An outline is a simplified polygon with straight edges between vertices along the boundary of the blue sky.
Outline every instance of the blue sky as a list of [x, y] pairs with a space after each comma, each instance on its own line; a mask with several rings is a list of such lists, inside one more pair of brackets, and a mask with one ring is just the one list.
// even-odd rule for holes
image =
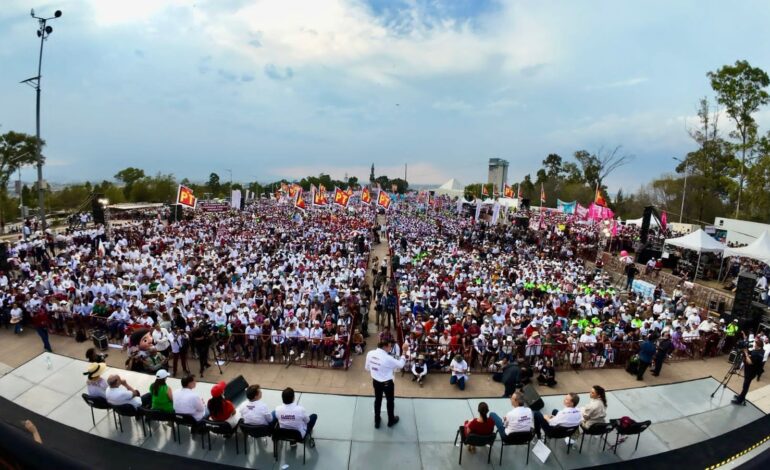
[[[17, 83], [35, 74], [37, 45], [30, 7], [42, 14], [64, 11], [44, 49], [42, 136], [48, 141], [45, 177], [54, 183], [107, 179], [128, 165], [203, 181], [211, 171], [242, 181], [296, 178], [325, 171], [340, 179], [345, 173], [365, 178], [372, 162], [381, 174], [400, 175], [408, 162], [410, 182], [440, 184], [452, 176], [467, 184], [484, 180], [489, 157], [507, 158], [511, 163], [509, 180], [537, 171], [543, 158], [554, 151], [565, 157], [580, 149], [621, 146], [635, 161], [609, 177], [610, 190], [632, 190], [675, 165], [672, 159], [694, 148], [687, 134], [700, 97], [711, 94], [705, 73], [741, 58], [770, 71], [770, 3], [757, 1], [540, 2], [395, 0], [109, 0], [33, 1], [9, 0], [0, 11], [0, 131], [15, 130], [34, 133], [34, 91]], [[770, 126], [770, 112], [758, 115], [763, 130]], [[22, 177], [33, 179], [31, 168]]]

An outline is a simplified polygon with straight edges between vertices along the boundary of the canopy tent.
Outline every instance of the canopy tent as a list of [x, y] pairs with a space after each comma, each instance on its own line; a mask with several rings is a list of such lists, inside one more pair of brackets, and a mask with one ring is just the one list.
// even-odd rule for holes
[[[633, 225], [641, 227], [643, 222], [643, 218], [640, 218], [636, 219], [627, 219], [625, 222], [626, 225]], [[653, 227], [660, 227], [659, 223], [655, 217], [650, 217], [650, 226]]]
[[770, 232], [766, 231], [750, 244], [746, 246], [738, 248], [733, 248], [727, 247], [724, 251], [724, 256], [734, 256], [754, 259], [770, 265]]
[[454, 178], [452, 178], [437, 188], [431, 189], [437, 195], [441, 195], [458, 196], [462, 197], [464, 195], [465, 185], [464, 185]]
[[702, 252], [713, 253], [723, 253], [725, 249], [725, 245], [717, 241], [701, 229], [696, 231], [681, 237], [673, 238], [664, 240], [666, 245], [671, 245], [698, 252], [698, 259], [694, 278], [697, 277], [701, 259]]

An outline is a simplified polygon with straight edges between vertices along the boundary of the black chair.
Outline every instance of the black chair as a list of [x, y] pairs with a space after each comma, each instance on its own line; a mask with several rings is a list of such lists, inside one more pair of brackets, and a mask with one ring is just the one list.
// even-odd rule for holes
[[268, 437], [272, 437], [274, 427], [270, 425], [254, 425], [246, 424], [241, 420], [238, 426], [243, 436], [243, 441], [245, 454], [248, 454], [248, 439], [249, 437], [257, 439]]
[[530, 445], [535, 436], [535, 431], [533, 429], [528, 432], [519, 432], [508, 434], [503, 438], [501, 438], [500, 465], [502, 465], [503, 455], [503, 450], [505, 446], [527, 445], [526, 459], [526, 463], [528, 466]]
[[583, 431], [580, 444], [579, 453], [582, 453], [583, 444], [585, 439], [585, 435], [594, 436], [600, 436], [600, 438], [603, 438], [603, 442], [602, 451], [604, 451], [606, 447], [607, 443], [607, 439], [610, 432], [615, 428], [615, 424], [611, 422], [607, 423], [595, 423], [588, 428], [582, 427], [582, 431]]
[[609, 421], [614, 425], [617, 432], [614, 448], [614, 452], [616, 455], [620, 436], [622, 435], [626, 436], [633, 435], [637, 435], [637, 439], [634, 451], [638, 449], [640, 434], [646, 430], [651, 425], [651, 421], [649, 420], [642, 422], [636, 422], [624, 428], [624, 427], [619, 426], [619, 419], [613, 419]]
[[140, 408], [136, 408], [133, 404], [128, 403], [123, 405], [111, 406], [113, 413], [116, 429], [119, 427], [121, 433], [123, 432], [122, 417], [134, 418], [139, 421], [140, 421], [144, 437], [146, 437], [146, 432], [144, 424], [144, 417]]
[[303, 447], [303, 466], [306, 461], [306, 448], [309, 444], [310, 448], [315, 448], [315, 442], [312, 436], [312, 430], [307, 430], [304, 440], [298, 430], [288, 429], [281, 429], [279, 426], [273, 429], [272, 437], [274, 448], [274, 455], [276, 462], [278, 459], [278, 448], [279, 442], [284, 441], [294, 444], [302, 443]]
[[202, 422], [195, 420], [193, 416], [187, 414], [175, 413], [174, 416], [174, 420], [176, 424], [177, 434], [177, 442], [181, 444], [181, 427], [188, 427], [190, 430], [190, 437], [192, 440], [192, 434], [198, 431], [201, 435], [201, 444], [204, 449], [204, 426]]
[[491, 453], [494, 442], [496, 438], [496, 431], [488, 435], [470, 434], [466, 435], [464, 426], [460, 426], [457, 432], [454, 443], [456, 446], [459, 437], [461, 443], [460, 447], [459, 464], [460, 466], [462, 462], [463, 449], [465, 445], [469, 445], [478, 447], [489, 446], [488, 459], [489, 464], [491, 460]]
[[93, 397], [87, 394], [83, 393], [82, 397], [89, 406], [91, 411], [92, 421], [95, 427], [95, 420], [94, 409], [108, 410], [108, 415], [111, 408], [111, 406], [104, 397]]
[[141, 410], [148, 427], [150, 436], [152, 437], [152, 421], [166, 423], [171, 426], [174, 441], [177, 441], [177, 435], [175, 413], [158, 410], [142, 407]]
[[[211, 433], [223, 436], [225, 438], [229, 438], [236, 435], [238, 426], [233, 427], [229, 423], [222, 421], [203, 420], [204, 429], [208, 440], [208, 447], [211, 451]], [[236, 453], [239, 454], [239, 446], [237, 436], [234, 439], [236, 447]]]
[[[552, 427], [547, 430], [547, 432], [544, 428], [544, 443], [548, 444], [547, 443], [548, 439], [556, 439], [569, 438], [574, 435], [575, 431], [576, 433], [580, 425], [577, 426], [570, 427], [558, 426]], [[573, 444], [571, 438], [567, 444], [567, 454], [570, 454], [570, 449]]]

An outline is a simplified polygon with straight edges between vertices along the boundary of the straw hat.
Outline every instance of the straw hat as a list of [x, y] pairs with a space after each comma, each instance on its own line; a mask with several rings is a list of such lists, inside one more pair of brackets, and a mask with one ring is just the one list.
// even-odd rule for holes
[[107, 367], [106, 363], [93, 363], [89, 365], [89, 366], [86, 372], [83, 373], [83, 375], [86, 375], [89, 380], [94, 380], [100, 378], [102, 374], [106, 371]]

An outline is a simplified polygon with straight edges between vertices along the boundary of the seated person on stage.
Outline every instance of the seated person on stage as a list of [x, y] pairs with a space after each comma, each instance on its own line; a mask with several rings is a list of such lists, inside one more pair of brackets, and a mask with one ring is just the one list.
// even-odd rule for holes
[[248, 387], [246, 391], [247, 402], [242, 405], [239, 410], [242, 420], [244, 424], [262, 426], [271, 425], [275, 425], [275, 415], [271, 413], [267, 405], [262, 400], [262, 394], [261, 387], [255, 384]]
[[555, 369], [552, 364], [552, 362], [549, 358], [545, 363], [540, 372], [540, 374], [537, 378], [539, 385], [546, 385], [550, 387], [554, 387], [557, 383], [555, 379]]
[[593, 424], [606, 422], [606, 409], [607, 405], [605, 388], [595, 384], [590, 391], [590, 399], [588, 404], [580, 409], [582, 418], [581, 425], [584, 429], [590, 428]]
[[468, 365], [461, 354], [456, 354], [450, 365], [450, 369], [451, 373], [450, 382], [451, 385], [457, 385], [460, 390], [464, 390], [468, 377]]
[[173, 396], [171, 388], [167, 385], [166, 380], [169, 376], [169, 374], [164, 368], [156, 372], [156, 381], [150, 386], [151, 402], [151, 409], [170, 413], [174, 413]]
[[181, 379], [182, 388], [173, 393], [173, 406], [176, 413], [190, 415], [197, 421], [201, 421], [209, 416], [209, 412], [202, 398], [196, 393], [194, 389], [197, 383], [194, 375], [189, 374]]
[[151, 398], [150, 393], [140, 397], [140, 392], [127, 384], [127, 382], [118, 375], [110, 375], [107, 381], [108, 385], [106, 392], [106, 398], [109, 404], [115, 406], [130, 404], [137, 408], [144, 406], [149, 406], [151, 402]]
[[508, 435], [514, 433], [531, 431], [534, 425], [533, 414], [532, 410], [524, 405], [524, 397], [522, 392], [514, 392], [510, 398], [513, 407], [502, 419], [494, 412], [490, 413], [490, 417], [494, 422], [502, 440]]
[[[489, 416], [489, 410], [488, 406], [485, 402], [481, 402], [478, 406], [479, 417], [471, 420], [465, 421], [463, 429], [463, 435], [467, 436], [471, 434], [480, 435], [489, 435], [493, 433], [495, 429], [495, 423]], [[468, 449], [469, 453], [475, 453], [476, 447], [469, 444]]]
[[211, 390], [212, 397], [208, 402], [207, 407], [209, 411], [211, 421], [226, 422], [232, 427], [236, 426], [240, 418], [240, 417], [232, 402], [224, 397], [224, 393], [226, 385], [225, 381], [219, 381]]
[[571, 392], [564, 396], [563, 403], [565, 408], [560, 411], [553, 410], [552, 415], [544, 415], [539, 411], [535, 411], [533, 415], [535, 422], [535, 427], [538, 438], [541, 438], [541, 429], [547, 432], [552, 428], [557, 426], [568, 427], [578, 426], [582, 420], [581, 412], [576, 407], [579, 402], [579, 396], [575, 393]]
[[425, 361], [425, 355], [420, 354], [417, 360], [412, 365], [412, 371], [413, 377], [412, 381], [416, 381], [421, 387], [428, 372], [428, 366]]
[[90, 363], [88, 369], [84, 374], [87, 378], [86, 385], [87, 383], [87, 394], [92, 397], [106, 398], [106, 391], [108, 387], [107, 381], [101, 375], [106, 371], [107, 367], [105, 363]]
[[282, 391], [282, 399], [283, 405], [278, 406], [275, 411], [276, 418], [278, 421], [278, 426], [283, 429], [293, 429], [299, 431], [300, 435], [304, 438], [307, 432], [311, 432], [317, 420], [317, 414], [307, 415], [306, 410], [301, 406], [294, 403], [295, 393], [293, 389], [289, 387]]

